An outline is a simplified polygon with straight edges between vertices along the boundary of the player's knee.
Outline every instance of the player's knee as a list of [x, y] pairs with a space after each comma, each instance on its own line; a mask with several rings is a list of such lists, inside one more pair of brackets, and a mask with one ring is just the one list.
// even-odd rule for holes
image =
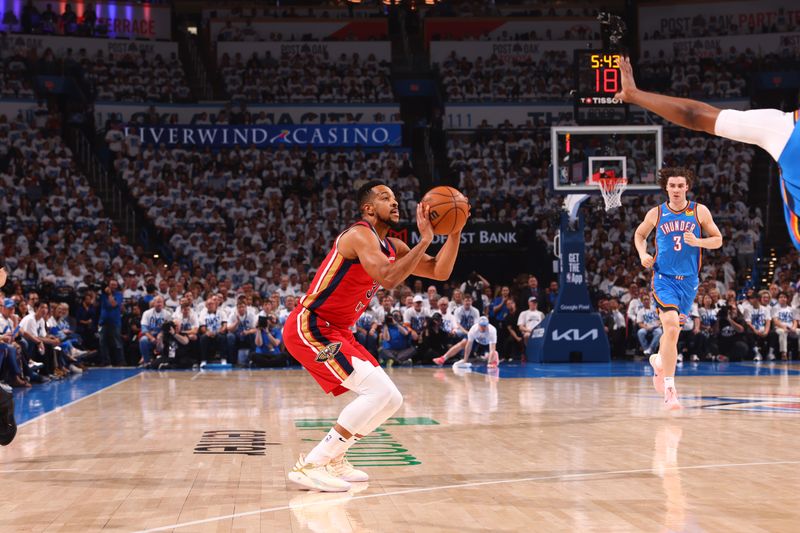
[[402, 405], [404, 400], [402, 395], [396, 387], [393, 387], [389, 394], [389, 398], [387, 404], [387, 410], [389, 410], [393, 413], [397, 411]]

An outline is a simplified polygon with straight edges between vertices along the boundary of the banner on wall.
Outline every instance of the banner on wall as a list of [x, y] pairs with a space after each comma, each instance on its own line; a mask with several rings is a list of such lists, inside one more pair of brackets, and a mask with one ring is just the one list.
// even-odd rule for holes
[[596, 33], [600, 33], [600, 23], [596, 19], [580, 17], [570, 18], [561, 17], [552, 19], [542, 18], [521, 19], [498, 18], [475, 19], [447, 18], [431, 18], [425, 20], [425, 33], [426, 43], [435, 40], [463, 40], [485, 38], [509, 41], [515, 40], [517, 35], [524, 34], [528, 35], [535, 31], [536, 37], [529, 40], [543, 39], [547, 41], [567, 39], [582, 42], [587, 39], [593, 39]]
[[349, 57], [357, 53], [362, 60], [373, 54], [378, 61], [391, 61], [391, 55], [390, 42], [386, 41], [380, 42], [370, 42], [368, 47], [364, 47], [364, 43], [351, 42], [217, 42], [217, 57], [221, 58], [225, 53], [232, 57], [238, 52], [245, 60], [255, 53], [259, 56], [264, 56], [268, 51], [273, 58], [291, 58], [297, 56], [307, 57], [313, 56], [319, 59], [336, 60], [342, 53]]
[[547, 52], [565, 52], [571, 63], [573, 51], [577, 49], [584, 49], [588, 46], [600, 49], [601, 41], [468, 41], [464, 42], [452, 41], [439, 41], [431, 43], [430, 48], [431, 63], [441, 63], [454, 52], [460, 57], [464, 57], [470, 60], [474, 60], [480, 57], [485, 60], [494, 55], [505, 61], [538, 61], [544, 58]]
[[[400, 122], [399, 106], [395, 104], [383, 105], [354, 104], [346, 105], [311, 104], [283, 105], [261, 105], [256, 104], [246, 106], [249, 112], [256, 115], [255, 124], [289, 125], [294, 124], [367, 124]], [[225, 103], [192, 105], [160, 104], [150, 106], [143, 104], [107, 103], [97, 102], [94, 107], [96, 125], [103, 126], [109, 120], [114, 119], [129, 123], [178, 124], [194, 124], [199, 121], [206, 123], [215, 122], [218, 114], [227, 107]], [[150, 112], [151, 107], [155, 114], [155, 119], [151, 118]], [[237, 110], [239, 106], [232, 106], [227, 110]]]
[[133, 133], [139, 136], [142, 144], [164, 144], [170, 146], [184, 146], [221, 148], [237, 146], [253, 146], [264, 148], [278, 145], [324, 147], [377, 147], [401, 145], [401, 124], [386, 124], [384, 125], [342, 125], [274, 126], [270, 125], [256, 126], [230, 126], [194, 125], [125, 127], [125, 134]]
[[[171, 39], [171, 10], [169, 6], [135, 3], [113, 2], [89, 2], [82, 0], [75, 0], [68, 2], [55, 2], [44, 0], [35, 0], [33, 4], [41, 14], [47, 11], [48, 6], [52, 6], [53, 11], [59, 16], [64, 12], [66, 5], [70, 5], [76, 15], [79, 22], [83, 20], [87, 7], [93, 6], [98, 26], [106, 26], [109, 37], [123, 37], [141, 39]], [[18, 31], [19, 24], [22, 19], [22, 10], [27, 2], [20, 0], [0, 0], [0, 18], [3, 22], [0, 28], [6, 31]], [[17, 22], [12, 24], [9, 12], [14, 14]]]
[[[34, 113], [37, 109], [39, 107], [37, 102], [33, 100], [26, 100], [4, 99], [0, 101], [0, 116], [4, 116], [11, 121], [21, 113], [26, 120], [32, 120], [34, 117]], [[47, 109], [44, 105], [44, 112], [47, 113]]]
[[[507, 122], [513, 127], [525, 126], [534, 127], [573, 123], [573, 116], [574, 106], [570, 104], [555, 104], [549, 105], [517, 103], [513, 104], [449, 104], [445, 106], [444, 125], [446, 129], [475, 129], [483, 126], [497, 127]], [[637, 106], [630, 106], [630, 115], [631, 123], [638, 124], [654, 123], [655, 116]], [[727, 109], [745, 110], [749, 108], [749, 100], [736, 100], [724, 100], [708, 101], [711, 105]]]
[[[470, 251], [523, 252], [527, 249], [528, 237], [525, 226], [514, 226], [508, 223], [476, 223], [468, 222], [461, 235], [460, 250], [467, 252]], [[389, 231], [388, 236], [398, 238], [411, 247], [415, 246], [420, 240], [419, 234], [416, 225], [404, 224], [398, 228]], [[435, 235], [432, 244], [434, 250], [446, 241], [447, 235]]]
[[[285, 18], [281, 19], [268, 19], [240, 18], [235, 20], [214, 19], [210, 21], [209, 28], [211, 39], [215, 41], [227, 41], [246, 40], [257, 41], [269, 39], [271, 35], [278, 34], [282, 35], [280, 41], [320, 40], [337, 41], [351, 40], [356, 41], [379, 40], [388, 40], [388, 24], [386, 20], [311, 20], [305, 19], [301, 21], [287, 22]], [[247, 32], [241, 31], [248, 25]], [[249, 33], [249, 37], [244, 38], [245, 33]]]
[[109, 39], [57, 36], [11, 34], [0, 40], [0, 46], [11, 48], [21, 49], [25, 51], [36, 50], [40, 54], [49, 48], [58, 56], [64, 56], [69, 49], [75, 57], [82, 48], [91, 58], [101, 51], [105, 55], [112, 54], [116, 56], [128, 53], [144, 54], [148, 56], [160, 55], [166, 59], [172, 54], [178, 54], [178, 44], [174, 42], [142, 41], [135, 41], [124, 39]]
[[800, 32], [792, 33], [778, 33], [695, 38], [689, 39], [664, 39], [641, 41], [641, 48], [644, 57], [670, 59], [692, 55], [699, 58], [716, 58], [739, 54], [749, 49], [759, 55], [788, 51], [795, 54], [800, 47]]
[[761, 32], [766, 28], [770, 31], [773, 25], [777, 31], [786, 31], [792, 26], [800, 25], [800, 5], [784, 0], [755, 0], [751, 1], [742, 1], [691, 3], [681, 2], [673, 4], [662, 2], [653, 2], [639, 5], [639, 40], [643, 42], [645, 33], [651, 38], [656, 31], [667, 37], [673, 31], [682, 32], [686, 35], [700, 35], [707, 26], [711, 26], [726, 34], [740, 33], [742, 28]]

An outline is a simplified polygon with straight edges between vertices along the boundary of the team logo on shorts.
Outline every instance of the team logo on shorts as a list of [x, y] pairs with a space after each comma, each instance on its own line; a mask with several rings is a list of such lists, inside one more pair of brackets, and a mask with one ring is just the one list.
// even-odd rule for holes
[[323, 363], [334, 358], [339, 352], [341, 347], [342, 342], [336, 342], [328, 345], [322, 350], [317, 354], [316, 359], [317, 362]]

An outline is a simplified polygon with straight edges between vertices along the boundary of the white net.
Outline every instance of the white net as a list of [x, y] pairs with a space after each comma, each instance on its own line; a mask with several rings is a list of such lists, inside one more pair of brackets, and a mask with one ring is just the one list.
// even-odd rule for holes
[[604, 200], [606, 211], [621, 207], [621, 196], [627, 185], [627, 179], [623, 178], [600, 178], [597, 182]]

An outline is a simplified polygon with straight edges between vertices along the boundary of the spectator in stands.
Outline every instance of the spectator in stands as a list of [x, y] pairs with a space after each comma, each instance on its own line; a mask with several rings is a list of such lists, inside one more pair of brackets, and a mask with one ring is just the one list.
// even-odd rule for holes
[[778, 338], [779, 351], [782, 359], [787, 361], [789, 352], [789, 341], [791, 338], [794, 353], [798, 346], [797, 309], [789, 305], [788, 295], [784, 292], [780, 292], [778, 296], [778, 301], [776, 306], [772, 310], [772, 317], [774, 330]]
[[641, 295], [640, 299], [642, 303], [642, 307], [637, 314], [637, 320], [638, 330], [637, 334], [640, 345], [646, 357], [658, 350], [660, 337], [663, 333], [655, 306], [651, 305], [650, 295], [646, 293]]
[[[121, 336], [123, 296], [118, 287], [118, 282], [112, 278], [104, 289], [100, 297], [99, 324], [99, 358], [102, 365], [112, 364], [116, 366], [123, 365], [125, 361]], [[84, 307], [87, 301], [84, 300]]]
[[605, 309], [601, 308], [600, 312], [602, 316], [605, 330], [608, 337], [612, 358], [622, 358], [625, 354], [626, 322], [626, 318], [620, 310], [620, 304], [618, 299], [612, 297], [605, 301]]
[[534, 329], [544, 320], [545, 316], [542, 312], [538, 310], [538, 300], [536, 296], [531, 295], [528, 298], [526, 310], [521, 312], [517, 320], [517, 324], [523, 336], [523, 339], [526, 346]]
[[489, 302], [488, 313], [489, 318], [497, 325], [505, 319], [509, 312], [506, 303], [510, 296], [510, 289], [507, 285], [496, 289], [491, 301]]
[[[453, 313], [456, 323], [455, 335], [459, 338], [463, 339], [467, 336], [470, 329], [478, 320], [480, 316], [479, 310], [472, 306], [473, 298], [471, 294], [464, 294], [462, 298], [463, 300], [463, 305], [455, 309]], [[456, 296], [454, 291], [454, 301]]]
[[772, 361], [775, 357], [770, 348], [772, 347], [774, 332], [771, 331], [772, 319], [771, 310], [769, 304], [770, 295], [768, 291], [762, 291], [759, 293], [753, 293], [750, 297], [750, 306], [744, 310], [744, 318], [747, 325], [750, 346], [754, 356], [753, 360], [758, 362], [762, 361], [765, 355]]
[[518, 315], [515, 301], [509, 294], [504, 303], [503, 307], [505, 310], [501, 320], [500, 318], [497, 322], [499, 353], [503, 353], [503, 358], [509, 360], [521, 360], [525, 349], [525, 345], [523, 335], [518, 325]]
[[235, 310], [230, 315], [227, 327], [227, 349], [228, 357], [232, 360], [236, 360], [238, 365], [244, 367], [248, 366], [251, 351], [255, 346], [255, 338], [257, 331], [256, 325], [257, 317], [255, 312], [248, 308], [245, 297], [239, 297]]
[[14, 314], [15, 303], [13, 299], [9, 298], [5, 298], [0, 313], [0, 352], [6, 355], [5, 364], [0, 367], [0, 379], [13, 387], [19, 387], [26, 388], [31, 386], [20, 366], [20, 356], [16, 340], [17, 334], [18, 317]]
[[209, 297], [205, 303], [205, 309], [200, 312], [199, 319], [199, 326], [200, 366], [203, 368], [209, 359], [219, 353], [224, 354], [227, 347], [227, 339], [225, 335], [225, 331], [227, 322], [227, 316], [225, 312], [218, 309], [218, 299], [215, 297]]
[[160, 296], [157, 296], [152, 299], [151, 307], [143, 313], [140, 324], [141, 328], [141, 335], [139, 341], [139, 349], [141, 356], [140, 364], [149, 365], [153, 357], [153, 352], [156, 347], [157, 337], [162, 331], [163, 324], [171, 319], [171, 315], [165, 307], [164, 299]]

